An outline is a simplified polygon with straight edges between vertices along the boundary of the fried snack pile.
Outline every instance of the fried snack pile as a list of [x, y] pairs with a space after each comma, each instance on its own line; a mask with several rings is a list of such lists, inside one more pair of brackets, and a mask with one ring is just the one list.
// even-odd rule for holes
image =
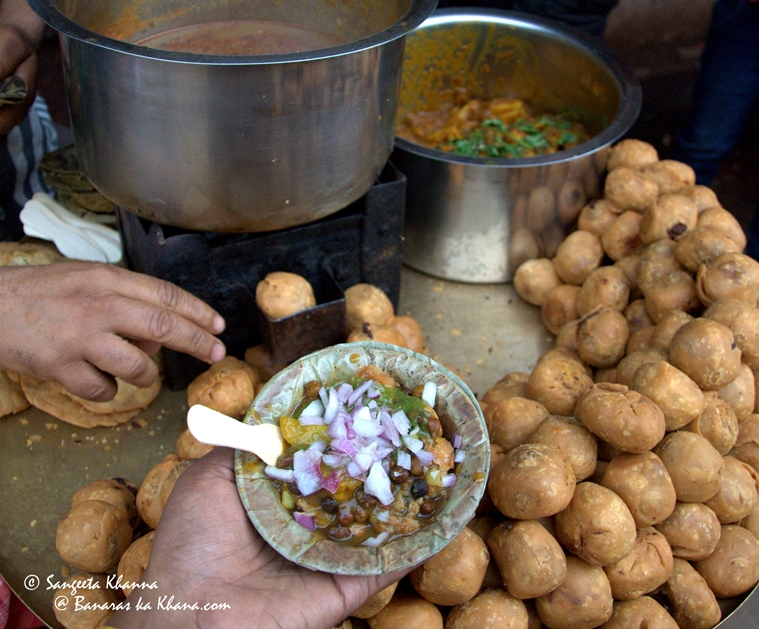
[[746, 243], [742, 229], [709, 188], [695, 185], [693, 173], [685, 164], [660, 159], [651, 144], [626, 139], [610, 151], [604, 198], [590, 203], [575, 215], [578, 228], [557, 243], [554, 257], [527, 260], [518, 269], [513, 282], [521, 298], [540, 307], [544, 324], [556, 337], [556, 347], [542, 356], [531, 371], [507, 373], [480, 399], [491, 439], [491, 472], [486, 495], [469, 527], [451, 544], [399, 583], [395, 592], [378, 595], [354, 615], [374, 629], [414, 626], [424, 629], [473, 629], [488, 626], [561, 629], [652, 627], [664, 629], [711, 629], [722, 619], [720, 599], [743, 595], [759, 583], [759, 409], [756, 386], [759, 363], [759, 264], [742, 253]]
[[[490, 551], [495, 574], [483, 575], [484, 582], [523, 602], [531, 621], [555, 629], [645, 626], [687, 629], [710, 629], [723, 617], [718, 599], [743, 595], [759, 583], [759, 410], [756, 387], [759, 358], [759, 263], [742, 253], [747, 241], [738, 221], [722, 207], [711, 189], [695, 184], [693, 169], [677, 161], [659, 160], [655, 147], [631, 138], [615, 145], [609, 154], [603, 198], [585, 205], [577, 218], [577, 228], [556, 247], [554, 257], [527, 260], [516, 269], [513, 286], [524, 300], [541, 308], [542, 322], [556, 337], [555, 348], [543, 355], [531, 372], [508, 373], [484, 395], [481, 402], [490, 433], [492, 464], [487, 497], [471, 527], [479, 533]], [[445, 621], [446, 629], [475, 626], [460, 622], [465, 606]], [[481, 590], [467, 605], [493, 591]]]

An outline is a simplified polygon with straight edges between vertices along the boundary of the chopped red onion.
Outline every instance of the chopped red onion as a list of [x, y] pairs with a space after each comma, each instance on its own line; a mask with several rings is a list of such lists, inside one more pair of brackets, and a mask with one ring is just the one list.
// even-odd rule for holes
[[389, 531], [384, 531], [375, 537], [369, 538], [362, 543], [362, 545], [372, 547], [376, 547], [382, 544], [386, 540], [389, 535]]
[[374, 382], [372, 380], [371, 384], [366, 393], [367, 397], [374, 400], [375, 399], [379, 398], [381, 394], [380, 390], [378, 389], [374, 386]]
[[298, 511], [293, 512], [293, 516], [296, 522], [300, 525], [307, 529], [311, 530], [315, 530], [315, 525], [313, 517], [311, 515]]
[[356, 456], [357, 451], [353, 444], [347, 438], [342, 437], [336, 444], [334, 440], [331, 444], [332, 449], [337, 450], [343, 452], [350, 457]]
[[456, 450], [454, 456], [454, 463], [461, 463], [465, 460], [466, 454], [467, 453], [463, 450]]
[[369, 474], [364, 483], [364, 489], [365, 493], [376, 497], [382, 504], [387, 505], [392, 504], [394, 500], [391, 488], [390, 480], [387, 474], [379, 462], [375, 462], [371, 467]]
[[372, 384], [373, 380], [366, 380], [357, 388], [350, 394], [348, 398], [346, 403], [349, 407], [354, 405], [360, 400], [362, 396], [369, 388]]
[[397, 455], [396, 465], [403, 468], [403, 469], [410, 470], [411, 466], [411, 454], [403, 450], [398, 450]]
[[403, 410], [400, 410], [394, 413], [393, 413], [391, 417], [394, 424], [400, 435], [406, 435], [409, 433], [410, 425], [410, 421]]
[[461, 448], [462, 443], [463, 439], [462, 435], [457, 433], [454, 433], [451, 438], [451, 444], [455, 450]]
[[384, 434], [387, 438], [396, 448], [401, 446], [400, 436], [389, 412], [384, 408], [380, 408], [379, 415], [380, 422], [384, 430]]
[[339, 411], [334, 420], [331, 422], [327, 431], [328, 436], [334, 439], [340, 439], [346, 437], [347, 433], [347, 427], [346, 422], [350, 417], [343, 411]]
[[286, 482], [293, 482], [295, 479], [294, 471], [289, 469], [282, 469], [275, 466], [267, 465], [264, 471], [267, 476], [275, 480]]
[[378, 447], [376, 454], [376, 459], [382, 461], [391, 454], [394, 449], [393, 447]]
[[417, 451], [416, 455], [422, 465], [426, 467], [431, 464], [434, 459], [434, 455], [433, 453], [423, 449]]
[[456, 475], [452, 473], [446, 475], [442, 477], [441, 482], [442, 487], [446, 488], [450, 488], [454, 486], [456, 482]]
[[293, 458], [293, 468], [295, 480], [297, 486], [302, 495], [307, 496], [321, 489], [323, 485], [323, 478], [320, 470], [321, 458], [321, 454], [319, 450], [310, 448], [306, 450], [295, 451]]
[[378, 405], [376, 401], [376, 400], [371, 399], [367, 404], [367, 407], [370, 409], [374, 410], [378, 408]]
[[424, 384], [422, 395], [422, 399], [428, 404], [432, 407], [434, 407], [436, 398], [437, 387], [436, 383], [432, 382], [428, 382]]
[[332, 468], [338, 468], [346, 464], [351, 458], [343, 454], [335, 453], [330, 453], [322, 455], [322, 460], [324, 464]]
[[324, 481], [323, 488], [333, 494], [337, 491], [340, 485], [340, 475], [337, 470], [333, 470], [328, 477]]
[[347, 403], [348, 398], [353, 391], [352, 385], [348, 383], [341, 383], [336, 390], [338, 397], [343, 404]]

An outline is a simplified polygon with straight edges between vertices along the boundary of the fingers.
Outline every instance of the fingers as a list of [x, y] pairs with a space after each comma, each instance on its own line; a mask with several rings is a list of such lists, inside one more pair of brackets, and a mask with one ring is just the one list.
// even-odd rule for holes
[[100, 402], [108, 401], [114, 398], [118, 389], [115, 379], [110, 375], [101, 371], [89, 363], [78, 362], [67, 366], [59, 372], [55, 378], [67, 391], [82, 398]]
[[150, 341], [136, 340], [136, 346], [146, 354], [152, 356], [158, 352], [161, 348], [160, 344], [154, 341]]
[[157, 366], [153, 360], [139, 348], [119, 337], [109, 334], [105, 334], [98, 338], [94, 338], [86, 348], [82, 358], [101, 371], [123, 380], [138, 387], [149, 387], [159, 375]]
[[137, 274], [113, 267], [116, 271], [129, 274], [129, 281], [119, 282], [114, 285], [114, 289], [124, 296], [136, 300], [146, 302], [167, 310], [186, 319], [213, 334], [217, 334], [223, 331], [225, 326], [223, 318], [213, 309], [201, 300], [172, 283], [145, 275]]
[[187, 319], [167, 309], [145, 302], [130, 302], [120, 297], [112, 305], [116, 317], [113, 322], [114, 332], [122, 336], [160, 344], [162, 346], [191, 355], [208, 363], [218, 362], [227, 353], [222, 343], [211, 333]]

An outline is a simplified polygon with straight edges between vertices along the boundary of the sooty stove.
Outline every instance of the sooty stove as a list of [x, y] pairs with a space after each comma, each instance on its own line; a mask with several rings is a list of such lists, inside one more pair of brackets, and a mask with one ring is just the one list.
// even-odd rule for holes
[[[124, 248], [124, 260], [127, 268], [172, 282], [200, 298], [217, 310], [226, 320], [227, 328], [220, 336], [230, 355], [242, 358], [246, 349], [257, 344], [266, 344], [275, 363], [287, 363], [313, 350], [346, 341], [344, 289], [361, 282], [373, 284], [383, 289], [397, 309], [400, 289], [401, 256], [406, 185], [406, 178], [389, 162], [371, 189], [361, 198], [339, 212], [311, 223], [273, 232], [238, 234], [190, 231], [151, 222], [121, 209], [117, 212]], [[267, 274], [275, 271], [288, 271], [306, 277], [314, 289], [317, 305], [300, 313], [274, 321], [267, 319], [256, 305], [255, 287]], [[182, 353], [164, 349], [164, 382], [171, 390], [181, 390], [208, 367], [205, 363]]]

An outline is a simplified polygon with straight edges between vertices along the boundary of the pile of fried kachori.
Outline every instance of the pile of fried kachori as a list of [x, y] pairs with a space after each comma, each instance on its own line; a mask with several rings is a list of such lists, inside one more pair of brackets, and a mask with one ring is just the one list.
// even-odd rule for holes
[[759, 263], [743, 253], [747, 238], [735, 218], [721, 206], [713, 190], [696, 184], [693, 169], [677, 161], [659, 159], [653, 146], [630, 138], [615, 145], [610, 152], [603, 199], [589, 203], [579, 213], [576, 230], [557, 246], [553, 256], [526, 261], [515, 271], [514, 286], [521, 298], [539, 307], [546, 327], [556, 336], [555, 348], [543, 355], [531, 372], [508, 373], [481, 398], [491, 437], [492, 465], [487, 496], [475, 527], [489, 547], [499, 573], [492, 584], [525, 602], [532, 621], [512, 626], [569, 629], [653, 627], [689, 629], [711, 629], [723, 618], [719, 600], [744, 595], [759, 583], [759, 411], [756, 374], [759, 367]]

